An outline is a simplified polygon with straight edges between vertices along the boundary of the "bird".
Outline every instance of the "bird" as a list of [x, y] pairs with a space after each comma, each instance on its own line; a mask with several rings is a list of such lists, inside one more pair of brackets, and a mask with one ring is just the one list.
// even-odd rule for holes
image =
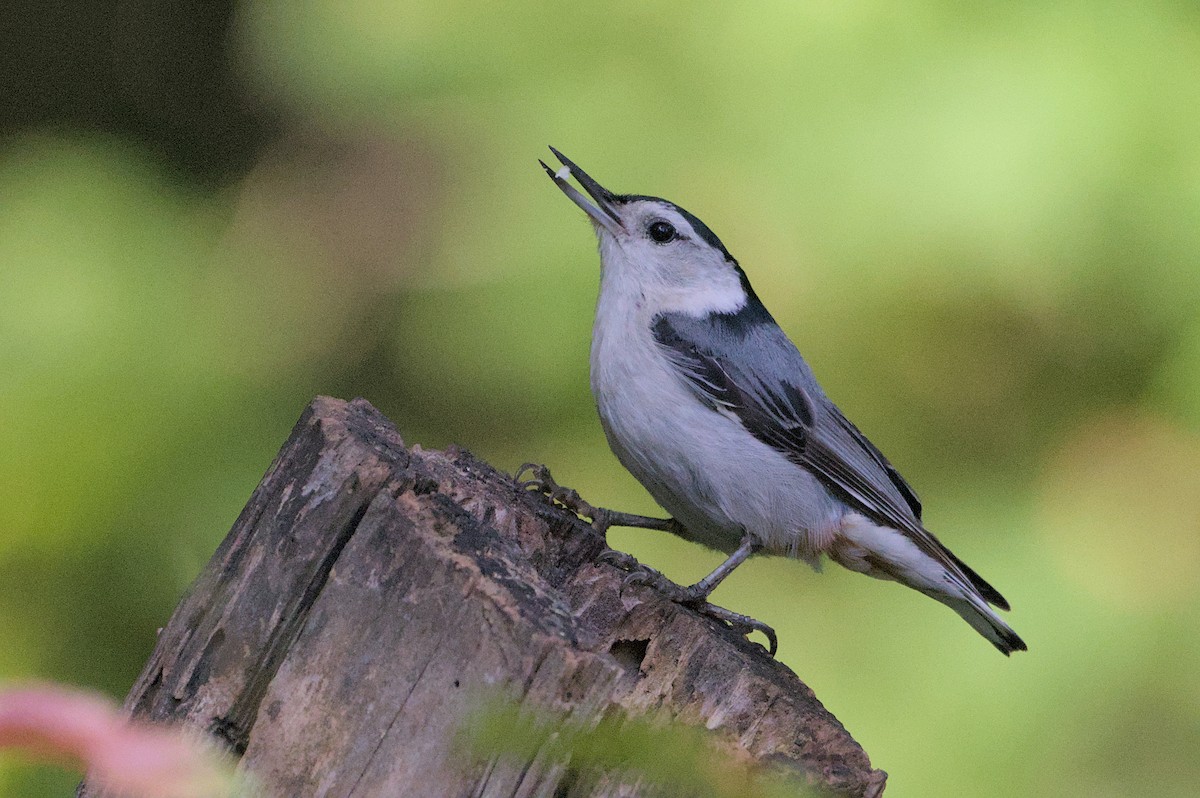
[[[552, 146], [560, 170], [538, 161], [560, 190], [586, 213], [599, 240], [600, 282], [590, 352], [590, 384], [606, 439], [615, 456], [672, 518], [658, 519], [596, 508], [554, 482], [547, 468], [534, 466], [535, 478], [523, 484], [543, 490], [604, 528], [614, 524], [667, 530], [728, 555], [714, 571], [686, 588], [621, 552], [606, 551], [608, 561], [630, 572], [627, 581], [648, 585], [747, 634], [756, 629], [767, 635], [773, 656], [777, 640], [770, 626], [708, 602], [709, 594], [752, 554], [778, 555], [804, 560], [818, 570], [825, 557], [852, 571], [904, 584], [950, 607], [1004, 655], [1028, 648], [996, 610], [1011, 609], [1004, 597], [925, 528], [919, 496], [886, 457], [829, 399], [804, 358], [764, 305], [737, 261], [706, 223], [673, 202], [655, 196], [611, 193]], [[570, 183], [572, 176], [587, 196]]]

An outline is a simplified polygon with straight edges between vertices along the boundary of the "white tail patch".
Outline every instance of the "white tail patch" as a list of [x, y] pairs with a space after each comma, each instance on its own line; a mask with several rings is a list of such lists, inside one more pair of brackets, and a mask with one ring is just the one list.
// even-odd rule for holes
[[848, 569], [878, 578], [894, 580], [913, 588], [949, 606], [978, 632], [1006, 655], [1015, 650], [1026, 650], [1025, 644], [977, 591], [940, 562], [924, 553], [903, 532], [876, 524], [861, 514], [851, 513], [844, 518], [837, 538], [829, 550], [830, 557]]
[[926, 593], [959, 594], [945, 566], [927, 555], [899, 530], [879, 525], [859, 513], [849, 513], [843, 518], [838, 537], [829, 550], [830, 557], [848, 569], [880, 578], [895, 580]]

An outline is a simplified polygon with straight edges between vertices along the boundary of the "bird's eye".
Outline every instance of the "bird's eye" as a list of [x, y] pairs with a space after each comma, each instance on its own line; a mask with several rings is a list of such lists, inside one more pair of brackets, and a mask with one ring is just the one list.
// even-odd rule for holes
[[677, 238], [678, 234], [675, 227], [667, 221], [658, 220], [649, 225], [647, 231], [651, 239], [657, 243], [664, 244], [669, 242]]

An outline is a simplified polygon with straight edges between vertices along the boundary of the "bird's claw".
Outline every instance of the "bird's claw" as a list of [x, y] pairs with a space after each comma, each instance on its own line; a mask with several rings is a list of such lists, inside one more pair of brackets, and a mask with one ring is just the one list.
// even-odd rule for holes
[[769, 644], [767, 650], [770, 656], [774, 657], [777, 651], [778, 643], [776, 633], [772, 627], [751, 617], [732, 612], [723, 608], [705, 602], [705, 606], [697, 608], [699, 612], [729, 625], [734, 631], [743, 636], [748, 636], [755, 631], [762, 633], [767, 639]]
[[629, 588], [635, 586], [645, 586], [681, 603], [685, 603], [687, 599], [686, 593], [687, 589], [680, 586], [670, 580], [657, 570], [641, 563], [631, 555], [611, 549], [607, 549], [595, 558], [598, 562], [612, 566], [628, 573], [622, 579], [620, 590], [622, 594]]
[[[599, 524], [603, 516], [603, 511], [597, 509], [581, 498], [577, 491], [557, 485], [546, 465], [525, 463], [517, 471], [514, 477], [520, 489], [544, 494], [553, 502], [576, 514], [593, 520], [593, 525]], [[527, 472], [532, 476], [528, 479], [521, 479]]]
[[[528, 462], [521, 465], [515, 473], [514, 478], [519, 488], [527, 491], [531, 490], [541, 493], [550, 493], [552, 489], [558, 487], [552, 478], [547, 467], [543, 465]], [[531, 474], [531, 479], [521, 479], [527, 472]]]
[[669, 579], [660, 572], [648, 566], [640, 564], [622, 580], [622, 593], [626, 589], [633, 586], [643, 586], [651, 589], [668, 599], [676, 603], [696, 608], [705, 603], [706, 595], [692, 587], [685, 587], [678, 584]]
[[639, 567], [640, 563], [633, 556], [626, 553], [611, 549], [605, 549], [596, 558], [597, 562], [615, 567], [626, 572], [630, 572]]
[[629, 572], [622, 580], [620, 591], [623, 595], [628, 588], [635, 586], [645, 586], [664, 594], [668, 594], [671, 587], [678, 587], [668, 580], [659, 572], [647, 566], [638, 565], [635, 569]]

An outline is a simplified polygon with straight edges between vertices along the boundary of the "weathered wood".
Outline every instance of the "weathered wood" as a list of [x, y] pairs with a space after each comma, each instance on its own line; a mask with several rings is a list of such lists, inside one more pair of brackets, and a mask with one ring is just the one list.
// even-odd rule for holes
[[[637, 587], [620, 592], [621, 571], [594, 562], [605, 542], [591, 527], [461, 450], [438, 452], [405, 447], [394, 427], [367, 402], [319, 398], [307, 409], [236, 523], [171, 619], [125, 705], [135, 716], [186, 722], [225, 743], [275, 796], [530, 796], [637, 795], [637, 788], [593, 780], [568, 783], [555, 763], [475, 762], [454, 747], [455, 734], [485, 687], [501, 689], [527, 705], [557, 712], [586, 724], [612, 712], [670, 718], [712, 729], [715, 744], [750, 759], [771, 763], [837, 795], [877, 796], [887, 777], [789, 669], [729, 629]], [[83, 785], [80, 795], [100, 795]]]

